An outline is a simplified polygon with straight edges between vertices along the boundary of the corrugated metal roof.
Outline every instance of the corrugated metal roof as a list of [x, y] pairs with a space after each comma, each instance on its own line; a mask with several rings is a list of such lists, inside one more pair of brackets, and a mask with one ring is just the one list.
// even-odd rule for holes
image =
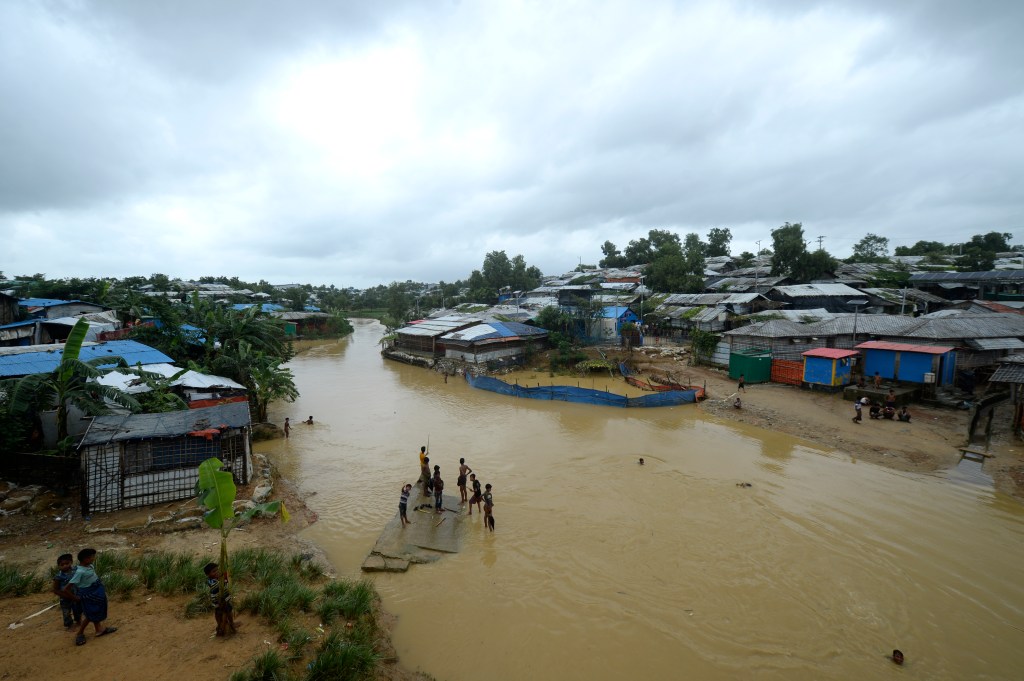
[[[5, 350], [20, 350], [22, 352], [0, 353], [0, 377], [12, 377], [53, 371], [59, 364], [62, 358], [64, 345], [33, 346], [29, 348], [11, 348]], [[162, 352], [132, 340], [117, 340], [93, 344], [83, 344], [79, 356], [82, 361], [111, 356], [121, 357], [130, 365], [143, 364], [170, 363], [174, 361]]]
[[99, 416], [94, 419], [78, 447], [121, 441], [179, 437], [193, 431], [224, 425], [233, 428], [242, 428], [250, 425], [248, 402], [236, 402], [211, 407], [153, 414], [136, 414]]
[[745, 293], [723, 293], [716, 293], [672, 294], [663, 301], [663, 305], [687, 305], [692, 306], [703, 305], [748, 304], [759, 298], [760, 294], [755, 292]]
[[459, 315], [450, 315], [433, 319], [426, 319], [398, 330], [396, 333], [403, 335], [428, 337], [439, 336], [482, 321], [478, 318]]
[[490, 321], [490, 322], [477, 324], [464, 329], [445, 334], [441, 339], [445, 341], [453, 341], [474, 342], [496, 339], [508, 340], [516, 338], [535, 336], [542, 336], [548, 334], [547, 330], [515, 322]]
[[1017, 384], [1024, 383], [1024, 364], [1018, 363], [1002, 363], [995, 371], [989, 380], [992, 382], [1017, 383]]
[[973, 349], [978, 350], [985, 350], [1024, 349], [1024, 342], [1017, 338], [982, 338], [980, 339], [967, 339], [966, 344]]
[[855, 346], [858, 349], [869, 349], [886, 350], [906, 352], [915, 352], [929, 354], [943, 354], [956, 348], [943, 346], [917, 345], [901, 343], [878, 341], [869, 341]]
[[814, 335], [841, 335], [852, 334], [856, 325], [856, 332], [866, 336], [875, 335], [885, 335], [898, 336], [915, 327], [919, 324], [919, 320], [909, 316], [876, 314], [838, 313], [832, 319], [812, 324]]
[[785, 320], [770, 320], [753, 324], [724, 332], [724, 335], [776, 338], [785, 337], [806, 337], [814, 335], [807, 325]]
[[772, 289], [788, 297], [835, 297], [839, 296], [851, 299], [864, 296], [860, 291], [844, 284], [824, 284], [801, 284], [782, 286], [776, 286]]
[[1014, 313], [983, 313], [979, 314], [967, 314], [942, 318], [925, 317], [920, 319], [917, 327], [902, 334], [911, 338], [922, 338], [942, 340], [955, 340], [981, 338], [1024, 337], [1024, 316]]
[[909, 281], [916, 283], [935, 282], [954, 282], [966, 284], [982, 281], [1000, 281], [1017, 282], [1024, 281], [1024, 270], [996, 270], [979, 272], [924, 272], [914, 273], [910, 275]]
[[716, 307], [707, 307], [689, 319], [696, 323], [710, 323], [718, 320], [719, 316], [725, 314], [725, 311]]
[[757, 314], [758, 318], [764, 316], [809, 324], [833, 319], [835, 315], [822, 308], [817, 308], [813, 309], [793, 309], [789, 310], [779, 309]]
[[859, 355], [857, 351], [831, 348], [815, 348], [817, 349], [808, 350], [802, 353], [803, 356], [819, 357], [833, 359], [839, 359]]
[[930, 293], [917, 289], [877, 288], [861, 288], [861, 292], [879, 297], [894, 303], [900, 303], [905, 299], [907, 303], [920, 302], [931, 304], [944, 304], [950, 302], [945, 299]]
[[780, 277], [767, 276], [756, 278], [752, 276], [746, 277], [728, 276], [710, 284], [706, 287], [716, 291], [724, 289], [744, 292], [748, 289], [753, 288], [759, 288], [772, 287], [776, 286], [779, 282], [787, 280], [787, 277], [778, 276]]

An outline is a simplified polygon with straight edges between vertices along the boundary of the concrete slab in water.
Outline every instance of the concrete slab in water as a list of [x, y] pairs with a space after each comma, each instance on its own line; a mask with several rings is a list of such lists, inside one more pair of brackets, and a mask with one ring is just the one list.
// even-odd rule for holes
[[[457, 497], [443, 495], [443, 512], [439, 514], [433, 510], [433, 497], [423, 495], [422, 488], [416, 487], [411, 494], [407, 514], [411, 524], [403, 528], [397, 513], [386, 525], [370, 554], [361, 566], [364, 571], [405, 571], [411, 563], [423, 563], [436, 561], [445, 553], [457, 553], [461, 547], [461, 528], [463, 513]], [[417, 510], [418, 506], [430, 504], [429, 510]]]

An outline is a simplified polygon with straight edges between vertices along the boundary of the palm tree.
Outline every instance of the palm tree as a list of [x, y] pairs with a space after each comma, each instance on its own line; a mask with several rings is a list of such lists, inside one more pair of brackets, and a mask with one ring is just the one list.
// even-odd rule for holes
[[[128, 368], [125, 359], [115, 356], [106, 356], [84, 361], [80, 359], [81, 348], [89, 326], [85, 319], [80, 319], [73, 328], [64, 346], [60, 363], [53, 371], [25, 376], [16, 382], [11, 397], [11, 410], [15, 413], [24, 413], [32, 409], [57, 408], [57, 434], [58, 446], [66, 448], [68, 435], [68, 405], [74, 405], [88, 415], [98, 415], [108, 412], [106, 399], [134, 411], [139, 411], [139, 404], [133, 397], [114, 387], [102, 385], [92, 380], [115, 368]], [[99, 367], [115, 364], [105, 370]]]
[[293, 400], [299, 396], [291, 370], [281, 366], [286, 360], [255, 349], [247, 340], [241, 340], [238, 344], [228, 349], [222, 349], [215, 359], [211, 368], [215, 373], [229, 377], [246, 386], [256, 422], [266, 422], [268, 404], [275, 399]]

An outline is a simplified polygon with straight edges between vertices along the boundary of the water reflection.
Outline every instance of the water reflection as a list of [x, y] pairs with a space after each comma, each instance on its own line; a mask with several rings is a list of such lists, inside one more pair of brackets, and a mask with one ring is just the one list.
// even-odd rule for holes
[[495, 483], [497, 532], [486, 533], [478, 516], [463, 521], [463, 552], [401, 575], [374, 576], [387, 608], [400, 616], [394, 640], [404, 663], [446, 679], [591, 678], [800, 679], [862, 679], [892, 673], [882, 656], [896, 646], [908, 653], [909, 666], [898, 671], [929, 679], [1017, 678], [1024, 650], [1012, 640], [1024, 612], [1024, 592], [1018, 569], [1024, 557], [1024, 517], [1019, 503], [988, 491], [984, 496], [938, 477], [898, 472], [811, 450], [792, 438], [703, 419], [698, 408], [627, 410], [513, 399], [470, 389], [462, 381], [379, 359], [379, 325], [360, 322], [352, 339], [304, 352], [291, 363], [302, 394], [294, 405], [276, 405], [272, 418], [313, 413], [320, 423], [294, 429], [292, 440], [258, 444], [306, 491], [321, 521], [306, 532], [327, 551], [338, 570], [354, 575], [385, 521], [393, 516], [401, 483], [416, 479], [416, 451], [430, 437], [432, 457], [447, 471], [464, 455], [483, 480]]

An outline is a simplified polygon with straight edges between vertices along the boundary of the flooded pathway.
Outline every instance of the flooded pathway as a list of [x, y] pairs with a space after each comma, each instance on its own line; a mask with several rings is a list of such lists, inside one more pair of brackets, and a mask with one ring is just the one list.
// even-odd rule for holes
[[[512, 399], [469, 388], [463, 381], [379, 359], [380, 325], [359, 320], [352, 338], [309, 347], [291, 362], [302, 397], [294, 404], [276, 404], [271, 420], [316, 418], [315, 426], [295, 425], [290, 440], [257, 444], [309, 495], [308, 504], [321, 518], [305, 535], [322, 546], [339, 572], [359, 578], [359, 565], [396, 509], [401, 485], [416, 480], [418, 446], [427, 442], [450, 490], [454, 490], [459, 456], [494, 487], [497, 532], [486, 533], [474, 514], [460, 553], [398, 575], [373, 575], [387, 609], [400, 617], [394, 639], [403, 663], [447, 680], [681, 678], [706, 679], [874, 679], [896, 674], [915, 679], [1015, 679], [1024, 667], [1024, 505], [994, 492], [976, 475], [961, 482], [881, 468], [813, 448], [789, 437], [708, 419], [696, 406], [629, 410]], [[907, 666], [898, 670], [883, 657], [896, 646], [907, 654]]]

